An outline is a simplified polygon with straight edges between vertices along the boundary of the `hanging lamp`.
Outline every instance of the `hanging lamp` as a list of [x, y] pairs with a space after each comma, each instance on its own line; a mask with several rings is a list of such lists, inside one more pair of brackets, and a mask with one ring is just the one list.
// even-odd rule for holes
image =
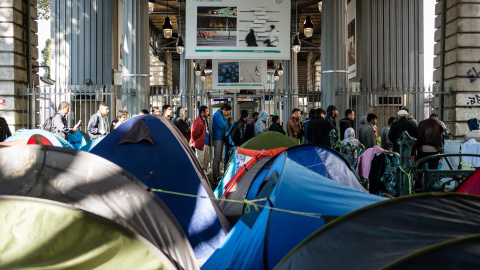
[[167, 17], [165, 19], [163, 26], [163, 32], [164, 36], [166, 39], [170, 39], [172, 37], [172, 33], [173, 27], [169, 17], [168, 16], [168, 0], [167, 2]]
[[305, 37], [309, 38], [312, 37], [313, 33], [313, 24], [310, 16], [308, 14], [305, 21], [304, 22], [304, 26], [303, 24], [304, 29], [304, 33]]

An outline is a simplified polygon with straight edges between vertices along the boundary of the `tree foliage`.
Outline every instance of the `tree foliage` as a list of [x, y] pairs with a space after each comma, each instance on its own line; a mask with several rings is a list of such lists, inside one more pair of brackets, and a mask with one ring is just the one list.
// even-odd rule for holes
[[[40, 64], [42, 66], [49, 66], [50, 68], [51, 60], [51, 40], [50, 38], [45, 41], [45, 47], [41, 50], [41, 54], [42, 60]], [[45, 72], [46, 77], [50, 77], [49, 70], [48, 68]]]
[[37, 8], [38, 19], [49, 20], [50, 18], [50, 12], [51, 0], [37, 0], [37, 4], [36, 8]]

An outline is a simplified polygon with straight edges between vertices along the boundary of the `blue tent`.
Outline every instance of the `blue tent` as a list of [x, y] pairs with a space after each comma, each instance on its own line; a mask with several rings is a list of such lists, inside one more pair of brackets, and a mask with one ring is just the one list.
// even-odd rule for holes
[[[287, 155], [288, 158], [308, 169], [315, 172], [320, 175], [354, 189], [367, 193], [367, 191], [362, 186], [356, 173], [346, 159], [337, 152], [327, 147], [315, 145], [302, 145], [290, 148], [279, 154], [277, 157], [281, 155]], [[251, 199], [255, 198], [259, 188], [265, 180], [265, 173], [271, 168], [272, 164], [276, 162], [276, 158], [274, 158], [262, 168], [256, 176], [250, 188], [246, 198]]]
[[91, 151], [99, 142], [103, 140], [106, 136], [102, 136], [102, 137], [97, 138], [93, 140], [89, 140], [86, 145], [83, 146], [79, 149], [86, 152], [91, 152]]
[[229, 234], [225, 242], [209, 259], [201, 269], [271, 269], [293, 248], [305, 238], [328, 222], [338, 217], [365, 206], [375, 203], [385, 199], [352, 188], [326, 178], [312, 171], [307, 169], [290, 158], [285, 150], [276, 157], [267, 170], [259, 173], [264, 175], [266, 180], [256, 195], [256, 199], [267, 198], [269, 199], [262, 201], [266, 206], [298, 212], [315, 213], [322, 216], [314, 217], [297, 213], [293, 213], [261, 208], [250, 207]]
[[[149, 187], [163, 190], [212, 198], [214, 197], [198, 160], [180, 131], [169, 121], [165, 118], [151, 115], [133, 117], [114, 130], [93, 148], [90, 152], [113, 162], [133, 174]], [[208, 199], [188, 197], [157, 192], [157, 194], [171, 211], [178, 221], [192, 246], [197, 259], [207, 259], [220, 244], [225, 237], [230, 225], [215, 202]]]
[[78, 130], [76, 133], [70, 134], [68, 136], [68, 141], [74, 148], [75, 149], [79, 150], [80, 149], [86, 145], [91, 141], [89, 137], [89, 135], [82, 131]]
[[45, 130], [39, 129], [20, 129], [11, 136], [7, 138], [4, 142], [7, 142], [22, 139], [31, 137], [32, 135], [39, 134], [43, 136], [49, 140], [52, 144], [53, 146], [57, 147], [61, 147], [74, 149], [74, 148], [69, 142], [50, 132]]

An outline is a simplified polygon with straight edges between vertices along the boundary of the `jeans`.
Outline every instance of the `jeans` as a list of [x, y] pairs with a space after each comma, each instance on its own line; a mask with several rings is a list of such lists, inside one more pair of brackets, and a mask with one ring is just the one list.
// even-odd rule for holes
[[222, 157], [223, 152], [224, 144], [223, 140], [213, 140], [214, 154], [212, 167], [213, 173], [213, 181], [218, 181], [217, 179], [220, 177], [219, 172], [219, 168]]

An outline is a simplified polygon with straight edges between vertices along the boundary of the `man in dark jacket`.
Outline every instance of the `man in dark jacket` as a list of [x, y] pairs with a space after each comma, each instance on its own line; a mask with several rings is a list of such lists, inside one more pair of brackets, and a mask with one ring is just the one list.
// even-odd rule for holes
[[[420, 122], [418, 126], [418, 138], [416, 144], [417, 155], [417, 159], [433, 155], [440, 153], [443, 146], [443, 137], [442, 139], [443, 128], [435, 118], [431, 117], [427, 119]], [[428, 162], [429, 169], [437, 169], [439, 159], [433, 159]]]
[[110, 125], [108, 121], [109, 106], [105, 103], [103, 102], [99, 105], [99, 109], [96, 114], [92, 115], [88, 123], [87, 130], [91, 140], [93, 140], [103, 136], [106, 136], [110, 131], [109, 129]]
[[305, 135], [307, 140], [309, 144], [316, 144], [328, 147], [330, 147], [330, 141], [329, 134], [333, 127], [328, 121], [320, 116], [316, 116], [310, 120], [308, 129]]
[[327, 107], [327, 115], [326, 119], [333, 127], [338, 134], [337, 126], [336, 128], [336, 123], [335, 119], [338, 114], [338, 110], [336, 106], [335, 105], [331, 105]]
[[269, 131], [275, 131], [280, 133], [284, 135], [285, 135], [285, 132], [283, 128], [280, 123], [280, 119], [278, 115], [274, 115], [272, 118], [272, 123], [270, 127], [269, 126]]
[[66, 115], [69, 113], [70, 104], [66, 102], [62, 102], [59, 107], [59, 111], [53, 116], [52, 121], [52, 126], [51, 130], [52, 130], [54, 134], [68, 141], [68, 134], [71, 133], [76, 133], [77, 130], [74, 128], [69, 128], [67, 125]]
[[347, 109], [345, 112], [345, 118], [340, 120], [339, 124], [340, 126], [340, 134], [341, 140], [343, 140], [345, 131], [347, 128], [351, 128], [355, 129], [354, 126], [355, 112], [351, 109]]
[[[246, 138], [246, 131], [248, 123], [247, 122], [248, 114], [248, 110], [241, 110], [240, 113], [240, 118], [237, 122], [237, 128], [239, 129], [240, 133], [240, 137], [241, 145], [247, 141]], [[238, 146], [240, 145], [235, 145]]]
[[173, 121], [173, 123], [182, 134], [188, 142], [190, 141], [191, 131], [189, 126], [186, 121], [187, 117], [187, 109], [181, 106], [177, 108], [176, 113], [176, 117]]
[[388, 135], [389, 139], [393, 144], [393, 149], [396, 153], [400, 151], [398, 141], [401, 135], [404, 131], [407, 131], [410, 136], [414, 138], [418, 138], [418, 131], [417, 127], [414, 122], [408, 120], [407, 118], [409, 114], [406, 110], [401, 110], [397, 112], [397, 114], [399, 116], [399, 120], [393, 123], [391, 127]]

